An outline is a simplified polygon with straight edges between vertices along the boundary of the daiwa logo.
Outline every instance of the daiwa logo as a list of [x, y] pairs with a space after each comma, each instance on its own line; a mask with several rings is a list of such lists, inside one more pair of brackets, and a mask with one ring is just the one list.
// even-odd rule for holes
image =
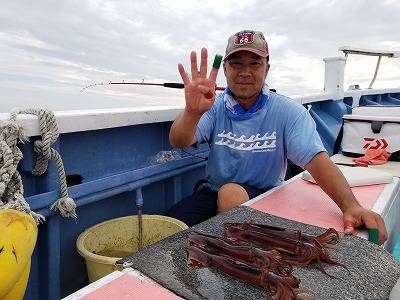
[[363, 139], [367, 142], [366, 143], [363, 147], [365, 149], [383, 149], [387, 148], [388, 144], [386, 140], [383, 137], [382, 139], [368, 138], [367, 137]]

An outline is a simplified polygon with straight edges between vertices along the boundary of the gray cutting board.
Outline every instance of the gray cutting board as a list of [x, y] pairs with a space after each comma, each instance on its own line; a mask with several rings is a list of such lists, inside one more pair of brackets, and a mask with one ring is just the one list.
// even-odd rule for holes
[[[186, 253], [184, 249], [188, 232], [193, 230], [222, 237], [223, 224], [227, 222], [239, 222], [250, 221], [315, 234], [321, 234], [325, 229], [289, 220], [264, 213], [248, 207], [242, 206], [233, 209], [159, 242], [122, 260], [132, 264], [132, 268], [137, 269], [163, 286], [180, 296], [189, 299], [264, 299], [268, 292], [263, 289], [232, 277], [214, 269], [193, 269], [186, 266]], [[331, 257], [346, 265], [351, 273], [339, 267], [326, 265], [326, 271], [339, 279], [333, 279], [317, 270], [314, 264], [307, 267], [294, 267], [293, 274], [301, 280], [300, 288], [313, 290], [316, 299], [387, 299], [392, 288], [400, 276], [400, 262], [396, 261], [392, 255], [382, 248], [358, 237], [342, 236], [337, 250], [329, 250]]]

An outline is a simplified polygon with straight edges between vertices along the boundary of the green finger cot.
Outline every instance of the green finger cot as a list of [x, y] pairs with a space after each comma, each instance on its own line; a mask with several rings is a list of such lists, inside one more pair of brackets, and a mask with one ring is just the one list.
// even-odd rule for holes
[[219, 69], [222, 61], [223, 57], [222, 55], [216, 54], [214, 60], [213, 64], [213, 68], [218, 69]]
[[377, 228], [370, 228], [372, 229], [368, 229], [368, 233], [369, 237], [368, 240], [373, 243], [378, 244], [379, 238], [378, 239], [379, 233]]

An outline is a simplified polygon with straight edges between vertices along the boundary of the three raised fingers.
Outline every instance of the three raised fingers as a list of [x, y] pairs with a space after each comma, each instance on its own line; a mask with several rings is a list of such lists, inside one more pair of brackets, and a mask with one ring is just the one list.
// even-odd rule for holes
[[[207, 75], [207, 70], [208, 56], [207, 49], [202, 47], [201, 52], [200, 72], [199, 73], [197, 62], [197, 55], [195, 51], [192, 51], [190, 55], [191, 65], [191, 81], [195, 81], [199, 79], [199, 76], [201, 79], [205, 79]], [[190, 80], [187, 74], [184, 69], [183, 65], [179, 63], [178, 68], [179, 72], [183, 81], [185, 85], [190, 83]], [[216, 80], [218, 73], [219, 68], [219, 64], [218, 63], [218, 68], [214, 66], [212, 67], [210, 72], [209, 79], [214, 82], [216, 82]]]

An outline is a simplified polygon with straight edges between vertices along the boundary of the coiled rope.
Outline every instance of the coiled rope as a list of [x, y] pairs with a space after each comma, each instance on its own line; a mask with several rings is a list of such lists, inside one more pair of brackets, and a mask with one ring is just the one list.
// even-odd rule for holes
[[51, 205], [50, 209], [58, 212], [65, 217], [77, 217], [75, 209], [76, 205], [73, 199], [69, 197], [68, 192], [65, 173], [62, 160], [60, 154], [50, 146], [57, 140], [59, 135], [57, 123], [53, 112], [43, 109], [34, 109], [18, 110], [11, 111], [9, 121], [3, 121], [0, 125], [0, 209], [5, 209], [9, 208], [27, 212], [39, 223], [44, 220], [44, 217], [31, 211], [29, 205], [23, 197], [23, 187], [21, 177], [17, 169], [18, 164], [23, 155], [17, 144], [22, 143], [28, 140], [24, 135], [22, 126], [17, 121], [17, 114], [30, 114], [38, 116], [41, 138], [34, 142], [34, 150], [38, 154], [36, 163], [34, 168], [31, 173], [35, 175], [43, 175], [47, 169], [49, 160], [55, 161], [59, 177], [61, 197]]

